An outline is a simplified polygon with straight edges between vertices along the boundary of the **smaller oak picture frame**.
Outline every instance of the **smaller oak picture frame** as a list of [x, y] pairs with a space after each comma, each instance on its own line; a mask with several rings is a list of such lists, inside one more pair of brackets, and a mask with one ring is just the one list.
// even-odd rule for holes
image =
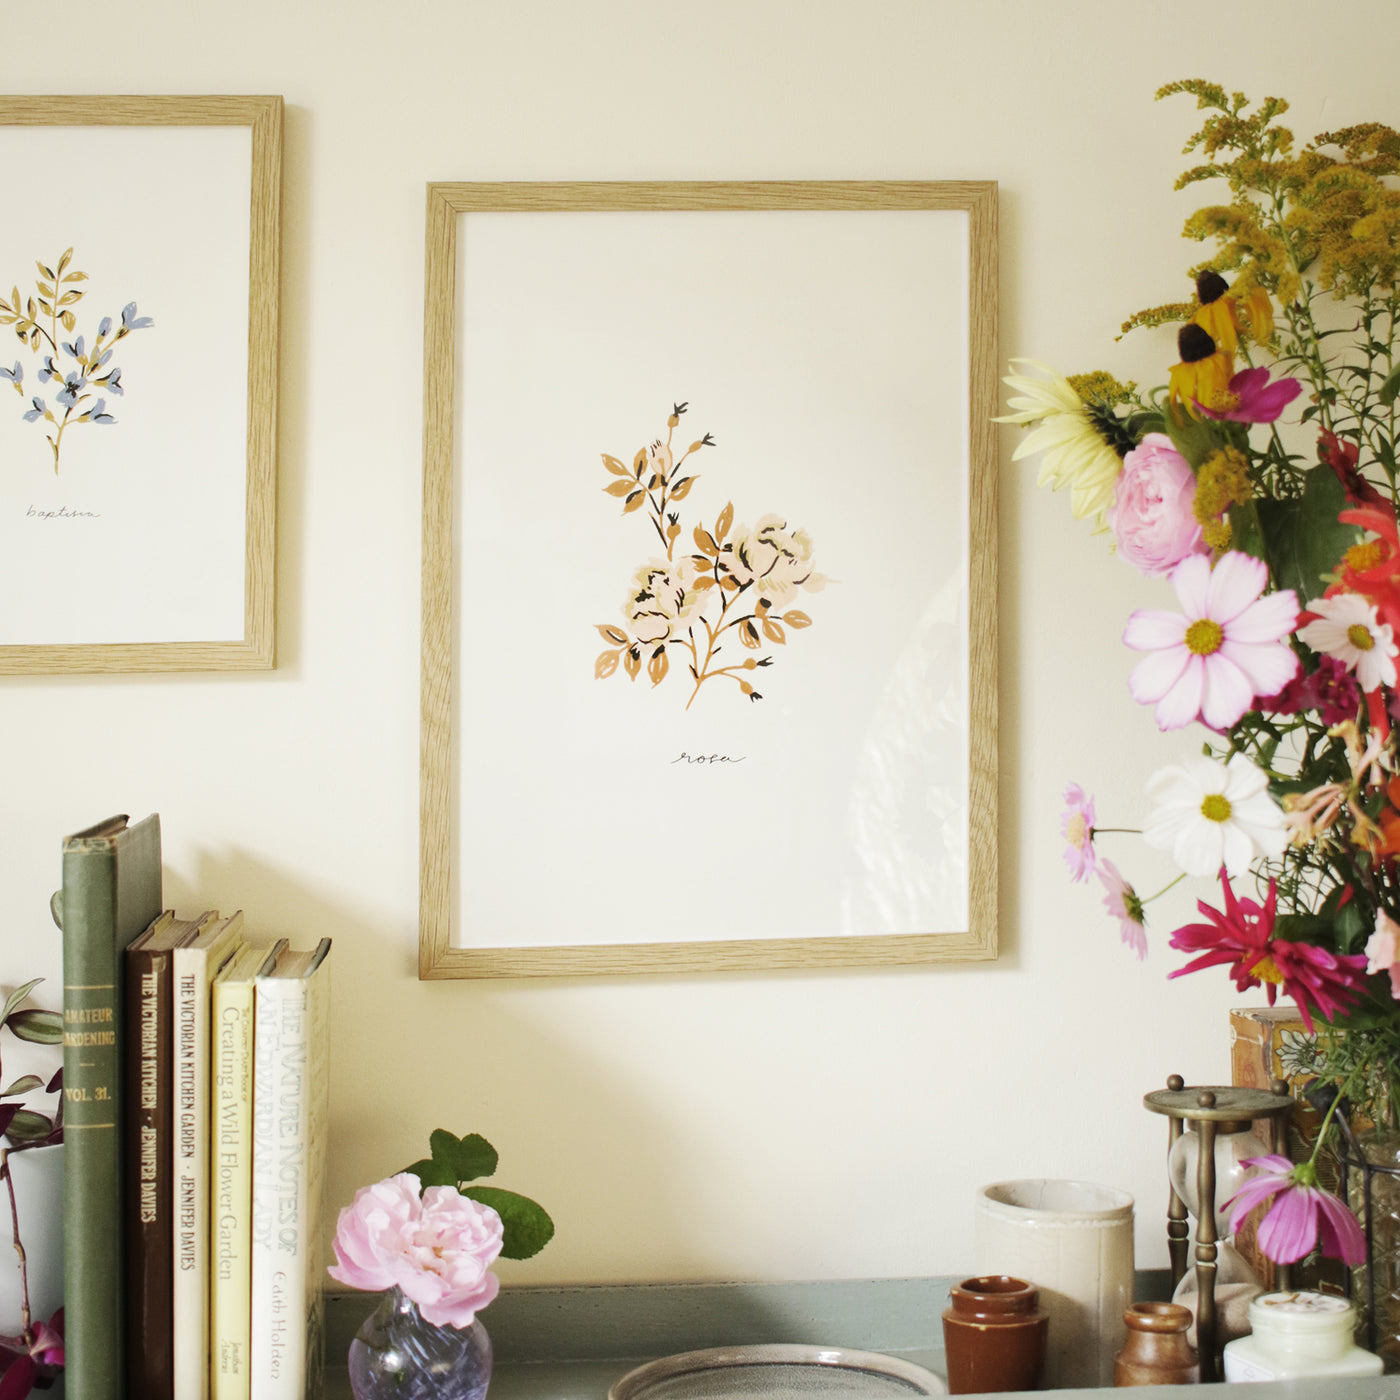
[[0, 674], [265, 670], [275, 665], [275, 537], [283, 99], [278, 96], [0, 96], [0, 171], [10, 192], [0, 248], [0, 585], [8, 603], [0, 623]]
[[421, 979], [658, 973], [986, 960], [997, 956], [996, 410], [996, 183], [968, 182], [453, 183], [429, 185], [426, 240], [419, 975]]

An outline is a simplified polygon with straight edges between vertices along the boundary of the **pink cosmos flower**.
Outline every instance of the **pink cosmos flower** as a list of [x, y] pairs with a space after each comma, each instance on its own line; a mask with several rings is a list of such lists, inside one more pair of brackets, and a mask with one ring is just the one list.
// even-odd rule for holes
[[1278, 988], [1295, 1001], [1307, 1032], [1313, 1034], [1312, 1009], [1327, 1020], [1350, 1006], [1363, 991], [1366, 959], [1361, 955], [1339, 955], [1313, 944], [1274, 937], [1277, 909], [1277, 884], [1272, 879], [1264, 906], [1251, 899], [1235, 897], [1224, 867], [1220, 873], [1225, 905], [1223, 913], [1198, 900], [1198, 908], [1208, 922], [1182, 926], [1171, 935], [1170, 946], [1179, 950], [1201, 953], [1184, 967], [1169, 974], [1169, 980], [1211, 966], [1230, 965], [1230, 974], [1239, 992], [1263, 985], [1270, 1005], [1274, 1004]]
[[1119, 556], [1148, 576], [1163, 576], [1189, 554], [1209, 551], [1202, 539], [1201, 525], [1192, 513], [1197, 481], [1188, 463], [1164, 434], [1151, 433], [1124, 457], [1122, 472], [1114, 485], [1114, 502], [1105, 515], [1116, 536]]
[[1375, 930], [1365, 946], [1368, 974], [1388, 973], [1391, 981], [1393, 999], [1400, 1000], [1400, 926], [1383, 910], [1377, 910]]
[[1212, 419], [1252, 423], [1274, 423], [1284, 409], [1301, 391], [1301, 382], [1294, 378], [1282, 378], [1269, 385], [1269, 368], [1260, 366], [1246, 369], [1235, 374], [1229, 382], [1228, 395], [1236, 401], [1234, 407], [1224, 411], [1216, 411], [1198, 402], [1196, 406], [1200, 413]]
[[1093, 799], [1087, 795], [1078, 784], [1070, 784], [1064, 794], [1066, 808], [1061, 817], [1061, 832], [1067, 844], [1063, 856], [1071, 870], [1073, 881], [1082, 881], [1094, 870], [1096, 857], [1093, 841], [1095, 810]]
[[1148, 955], [1142, 903], [1133, 889], [1109, 859], [1103, 858], [1099, 863], [1097, 876], [1107, 892], [1103, 902], [1111, 915], [1119, 920], [1121, 941], [1143, 960]]
[[1355, 1267], [1365, 1260], [1365, 1235], [1351, 1210], [1337, 1197], [1318, 1188], [1316, 1170], [1311, 1162], [1296, 1165], [1283, 1155], [1269, 1154], [1242, 1160], [1242, 1167], [1260, 1169], [1260, 1174], [1249, 1179], [1221, 1208], [1230, 1208], [1229, 1229], [1234, 1234], [1254, 1207], [1275, 1198], [1256, 1235], [1261, 1252], [1277, 1263], [1288, 1264], [1306, 1257], [1317, 1246], [1320, 1234], [1322, 1253]]
[[459, 1194], [455, 1187], [430, 1186], [420, 1192], [418, 1177], [403, 1172], [357, 1192], [351, 1205], [340, 1212], [333, 1247], [338, 1263], [327, 1270], [333, 1278], [352, 1287], [373, 1290], [397, 1287], [418, 1306], [423, 1318], [435, 1326], [470, 1327], [476, 1311], [493, 1301], [500, 1283], [488, 1269], [502, 1250], [503, 1224], [496, 1211]]
[[1149, 653], [1133, 670], [1129, 689], [1137, 702], [1156, 704], [1155, 719], [1162, 730], [1179, 728], [1198, 718], [1215, 730], [1229, 729], [1249, 709], [1256, 695], [1275, 695], [1294, 677], [1300, 663], [1285, 641], [1298, 622], [1299, 610], [1296, 594], [1289, 588], [1261, 597], [1269, 579], [1265, 562], [1233, 550], [1223, 555], [1213, 569], [1207, 556], [1191, 555], [1174, 568], [1169, 579], [1184, 612], [1141, 609], [1130, 616], [1122, 641], [1131, 648]]

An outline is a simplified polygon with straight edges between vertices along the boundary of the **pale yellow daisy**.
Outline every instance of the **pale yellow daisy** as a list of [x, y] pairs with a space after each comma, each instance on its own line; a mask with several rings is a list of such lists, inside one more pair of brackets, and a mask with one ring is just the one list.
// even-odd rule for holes
[[1014, 392], [1007, 402], [1013, 412], [993, 420], [1025, 426], [1039, 424], [1017, 447], [1011, 460], [1018, 461], [1037, 452], [1043, 453], [1036, 484], [1057, 489], [1070, 486], [1072, 514], [1077, 518], [1093, 516], [1103, 528], [1105, 511], [1113, 502], [1115, 484], [1123, 465], [1118, 453], [1097, 431], [1085, 406], [1065, 377], [1039, 362], [1013, 358], [1011, 366], [1028, 365], [1042, 372], [1044, 378], [1012, 373], [1002, 380]]

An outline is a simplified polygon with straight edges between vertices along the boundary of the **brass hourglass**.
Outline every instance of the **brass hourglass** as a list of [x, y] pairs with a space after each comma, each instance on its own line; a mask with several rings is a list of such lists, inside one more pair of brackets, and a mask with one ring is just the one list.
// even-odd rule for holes
[[[1215, 1145], [1217, 1136], [1245, 1132], [1255, 1120], [1269, 1120], [1271, 1150], [1287, 1157], [1287, 1118], [1293, 1106], [1283, 1081], [1275, 1079], [1270, 1090], [1222, 1086], [1188, 1088], [1179, 1074], [1167, 1080], [1167, 1088], [1144, 1096], [1144, 1107], [1169, 1118], [1169, 1153], [1187, 1125], [1200, 1138], [1196, 1174], [1197, 1209], [1194, 1252], [1197, 1289], [1197, 1343], [1200, 1359], [1200, 1379], [1202, 1383], [1219, 1379], [1218, 1323], [1215, 1294], [1218, 1249]], [[1185, 1275], [1188, 1261], [1188, 1207], [1173, 1185], [1170, 1191], [1167, 1230], [1173, 1289]], [[1286, 1269], [1280, 1268], [1279, 1287], [1287, 1288]]]

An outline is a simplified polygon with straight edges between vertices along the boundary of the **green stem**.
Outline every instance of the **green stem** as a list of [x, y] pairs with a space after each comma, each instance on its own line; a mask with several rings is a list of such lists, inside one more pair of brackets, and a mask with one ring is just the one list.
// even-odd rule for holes
[[1182, 872], [1165, 886], [1154, 894], [1150, 896], [1139, 899], [1139, 903], [1144, 906], [1163, 896], [1185, 878], [1185, 872]]

